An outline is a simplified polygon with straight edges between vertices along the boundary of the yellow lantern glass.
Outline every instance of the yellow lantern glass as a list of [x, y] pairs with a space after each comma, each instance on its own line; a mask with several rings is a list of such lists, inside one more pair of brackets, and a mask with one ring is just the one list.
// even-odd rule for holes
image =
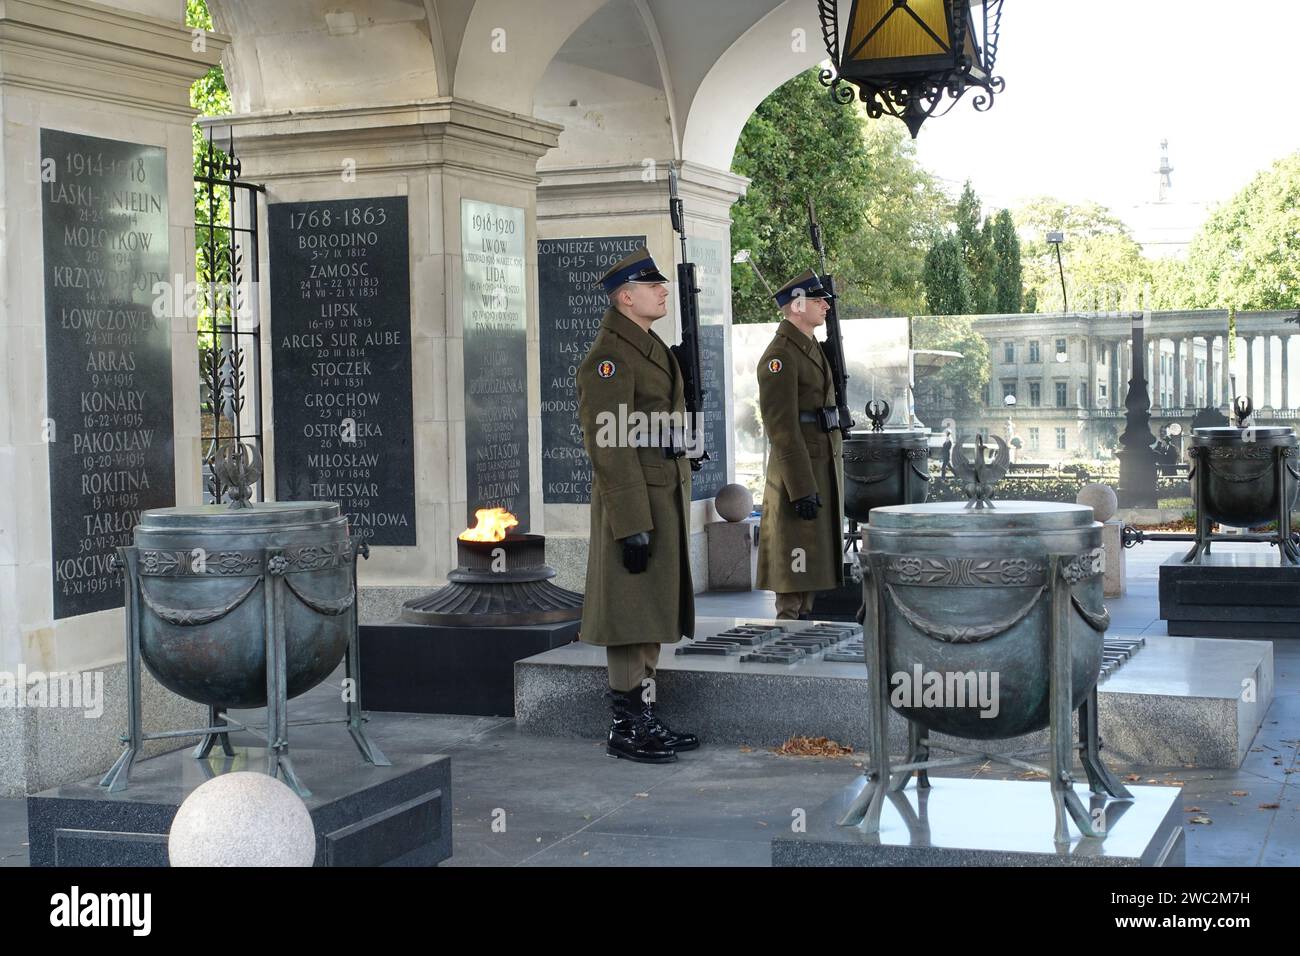
[[851, 14], [845, 47], [846, 51], [845, 62], [874, 61], [950, 54], [952, 47], [944, 0], [910, 0], [900, 5], [891, 0], [856, 0]]

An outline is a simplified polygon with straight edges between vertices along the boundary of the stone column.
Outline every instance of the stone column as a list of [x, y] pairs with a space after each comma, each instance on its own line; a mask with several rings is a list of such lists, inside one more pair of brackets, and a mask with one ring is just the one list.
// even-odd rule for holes
[[1279, 336], [1281, 344], [1281, 362], [1280, 367], [1281, 393], [1279, 409], [1289, 409], [1291, 405], [1289, 397], [1289, 363], [1288, 348], [1290, 337], [1286, 332]]
[[1245, 336], [1240, 340], [1244, 343], [1246, 362], [1246, 379], [1243, 394], [1252, 397], [1253, 402], [1254, 390], [1254, 348], [1255, 336]]
[[1232, 382], [1231, 377], [1232, 365], [1229, 353], [1229, 337], [1223, 335], [1223, 357], [1219, 362], [1219, 405], [1226, 406], [1232, 406]]
[[[524, 298], [527, 375], [527, 458], [529, 531], [546, 531], [541, 498], [541, 459], [536, 228], [537, 160], [556, 144], [561, 126], [451, 96], [365, 108], [323, 108], [300, 112], [279, 110], [223, 117], [212, 124], [219, 137], [231, 125], [246, 179], [265, 184], [267, 204], [394, 197], [407, 199], [413, 430], [415, 545], [372, 547], [370, 560], [359, 565], [363, 620], [370, 602], [391, 596], [372, 589], [431, 588], [455, 566], [455, 537], [468, 524], [468, 465], [476, 451], [467, 447], [464, 294], [466, 272], [462, 244], [463, 200], [523, 210], [524, 289], [501, 294], [509, 303]], [[262, 314], [270, 316], [269, 250], [276, 239], [263, 215]], [[275, 432], [267, 421], [266, 458], [274, 489]], [[268, 387], [272, 365], [270, 335], [263, 340], [263, 367]]]
[[1121, 393], [1121, 383], [1119, 366], [1120, 356], [1120, 342], [1112, 341], [1107, 344], [1109, 351], [1110, 376], [1109, 401], [1109, 408], [1118, 408], [1122, 406]]
[[1205, 336], [1206, 348], [1205, 397], [1205, 407], [1210, 408], [1215, 407], [1214, 351], [1218, 336], [1209, 335]]
[[1199, 387], [1196, 362], [1196, 339], [1194, 335], [1186, 337], [1186, 353], [1184, 359], [1184, 373], [1186, 381], [1186, 405], [1194, 409], [1200, 407], [1199, 396]]
[[1184, 378], [1182, 366], [1182, 340], [1178, 338], [1173, 338], [1173, 353], [1172, 404], [1174, 408], [1180, 409], [1185, 406], [1183, 391], [1183, 384]]
[[1263, 393], [1257, 407], [1272, 407], [1272, 368], [1271, 349], [1272, 335], [1267, 333], [1261, 336], [1263, 340]]
[[1153, 406], [1163, 408], [1164, 403], [1162, 399], [1164, 384], [1164, 378], [1162, 358], [1162, 339], [1157, 336], [1152, 338], [1152, 360], [1151, 367], [1152, 389], [1151, 393]]
[[[106, 565], [114, 547], [130, 543], [131, 504], [88, 504], [89, 494], [68, 490], [74, 466], [61, 456], [59, 494], [76, 498], [50, 501], [56, 441], [74, 447], [102, 428], [124, 428], [123, 436], [171, 450], [175, 481], [147, 492], [168, 505], [200, 503], [199, 387], [195, 322], [165, 298], [158, 324], [149, 325], [150, 278], [176, 288], [194, 280], [194, 204], [190, 85], [220, 59], [226, 40], [208, 34], [204, 51], [192, 50], [193, 36], [181, 19], [183, 4], [151, 4], [169, 16], [151, 16], [99, 4], [18, 1], [0, 5], [0, 264], [4, 293], [0, 298], [0, 673], [60, 672], [100, 685], [104, 709], [100, 719], [84, 719], [81, 709], [0, 706], [0, 796], [23, 794], [106, 770], [122, 749], [117, 736], [126, 728], [122, 583]], [[80, 403], [110, 395], [89, 389], [89, 356], [119, 368], [141, 356], [135, 380], [116, 396], [149, 420], [160, 420], [170, 405], [171, 434], [128, 421], [105, 425], [53, 419], [54, 395], [68, 388], [80, 393]], [[148, 730], [194, 724], [207, 711], [164, 690], [145, 672], [142, 683]], [[113, 463], [98, 476], [135, 479], [167, 468], [166, 453], [151, 455], [145, 468]], [[43, 155], [42, 130], [83, 138], [78, 155]], [[110, 159], [130, 151], [129, 143], [149, 150], [148, 166], [108, 169]], [[55, 248], [77, 265], [61, 277], [44, 255], [44, 228]], [[62, 376], [48, 378], [47, 359], [70, 351], [83, 357]], [[94, 595], [75, 604], [102, 608], [56, 616], [55, 588], [66, 613], [70, 593]], [[87, 214], [82, 239], [68, 237], [69, 206]], [[68, 332], [68, 306], [79, 298], [88, 308], [77, 308], [84, 333]], [[112, 249], [109, 241], [147, 242], [152, 256]], [[93, 531], [82, 526], [82, 509], [112, 526]], [[115, 290], [98, 301], [88, 285], [99, 279]], [[65, 558], [67, 544], [90, 546], [80, 559]], [[112, 321], [121, 318], [142, 339], [126, 338]], [[75, 514], [75, 526], [54, 532], [57, 518]], [[148, 756], [168, 748], [164, 742], [147, 744]], [[120, 221], [134, 215], [138, 221], [129, 233]], [[58, 203], [65, 214], [44, 219]]]

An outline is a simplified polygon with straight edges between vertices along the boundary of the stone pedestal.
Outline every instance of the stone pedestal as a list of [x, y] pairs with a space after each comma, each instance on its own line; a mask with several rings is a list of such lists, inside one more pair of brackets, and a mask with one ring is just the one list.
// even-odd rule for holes
[[884, 806], [878, 834], [865, 834], [852, 827], [839, 827], [836, 822], [864, 786], [862, 777], [809, 815], [807, 832], [772, 839], [772, 866], [1007, 866], [1176, 867], [1185, 865], [1181, 787], [1130, 786], [1134, 801], [1099, 803], [1082, 783], [1074, 787], [1083, 805], [1103, 810], [1106, 838], [1082, 838], [1071, 822], [1071, 843], [1059, 847], [1053, 843], [1054, 812], [1047, 782], [958, 779], [931, 776], [931, 789], [918, 791], [913, 780], [901, 794], [891, 794]]
[[1205, 636], [1231, 638], [1300, 638], [1300, 568], [1282, 565], [1276, 548], [1257, 544], [1251, 552], [1215, 552], [1201, 557], [1199, 564], [1183, 564], [1181, 554], [1172, 555], [1161, 564], [1159, 574], [1160, 617], [1167, 622], [1168, 634], [1178, 636]]
[[753, 589], [757, 568], [757, 522], [753, 518], [738, 522], [717, 521], [705, 526], [708, 545], [708, 589], [716, 591], [747, 591]]
[[[105, 717], [84, 718], [80, 707], [0, 708], [0, 795], [29, 792], [106, 768], [104, 754], [117, 752], [124, 711], [122, 586], [100, 587], [115, 576], [102, 564], [130, 530], [113, 527], [93, 549], [94, 570], [83, 575], [104, 609], [56, 617], [53, 525], [61, 516], [101, 510], [83, 501], [52, 495], [49, 466], [54, 446], [101, 428], [137, 428], [130, 422], [54, 421], [47, 398], [51, 389], [74, 388], [79, 407], [91, 351], [112, 352], [103, 363], [120, 363], [135, 345], [90, 319], [95, 332], [75, 331], [57, 304], [96, 296], [89, 283], [133, 272], [134, 256], [94, 245], [122, 235], [122, 216], [137, 215], [133, 243], [149, 243], [152, 276], [134, 275], [141, 285], [111, 301], [131, 300], [131, 322], [148, 313], [140, 304], [158, 290], [142, 283], [148, 278], [165, 282], [177, 292], [194, 277], [193, 218], [194, 206], [190, 84], [218, 61], [226, 41], [208, 34], [204, 51], [196, 51], [180, 4], [151, 4], [155, 17], [95, 3], [19, 0], [0, 7], [0, 101], [4, 106], [0, 138], [0, 430], [0, 670], [8, 674], [61, 672], [102, 681]], [[194, 319], [163, 306], [163, 329], [150, 329], [150, 341], [170, 339], [170, 387], [165, 384], [166, 355], [150, 354], [151, 389], [139, 382], [126, 386], [144, 396], [137, 411], [151, 418], [170, 403], [173, 434], [153, 434], [153, 452], [170, 440], [175, 483], [161, 492], [180, 504], [196, 503], [200, 487], [199, 388]], [[96, 147], [76, 156], [42, 156], [42, 130], [132, 144], [151, 150], [148, 182], [113, 196], [108, 181], [129, 180], [130, 170], [111, 169]], [[59, 273], [45, 259], [43, 228], [46, 202], [70, 213], [117, 217], [77, 236], [52, 234], [52, 246], [87, 268]], [[160, 710], [192, 726], [200, 710], [147, 681], [146, 730], [156, 730]], [[47, 357], [55, 354], [53, 334], [84, 351], [67, 382], [48, 380]], [[96, 468], [100, 478], [120, 478], [115, 464]], [[101, 511], [123, 514], [131, 505], [117, 502]], [[99, 532], [64, 528], [62, 536]]]
[[436, 713], [510, 717], [514, 714], [515, 662], [570, 643], [578, 638], [579, 621], [546, 624], [492, 627], [427, 626], [395, 621], [380, 625], [361, 626], [361, 684], [365, 689], [365, 709], [380, 712]]
[[[1107, 760], [1142, 766], [1238, 768], [1243, 762], [1273, 697], [1273, 646], [1267, 642], [1154, 637], [1099, 684], [1099, 722]], [[794, 735], [827, 737], [862, 750], [870, 739], [870, 722], [865, 704], [868, 673], [863, 663], [826, 650], [792, 663], [741, 662], [745, 649], [722, 655], [682, 655], [666, 646], [660, 657], [657, 678], [662, 699], [672, 701], [674, 718], [715, 744], [775, 748]], [[516, 663], [515, 712], [518, 729], [527, 734], [598, 739], [608, 726], [608, 714], [600, 696], [606, 681], [605, 649], [578, 642]], [[1003, 754], [1048, 746], [1046, 730], [1022, 737], [979, 742], [978, 746]], [[773, 623], [756, 619], [701, 618], [695, 623], [698, 641], [737, 625]], [[894, 754], [907, 752], [907, 721], [890, 710], [890, 736]], [[779, 622], [795, 630], [814, 626], [808, 622]], [[937, 743], [963, 741], [935, 735]]]
[[1122, 534], [1123, 522], [1116, 517], [1103, 523], [1102, 540], [1105, 562], [1104, 581], [1103, 585], [1105, 597], [1118, 597], [1126, 594], [1126, 550], [1122, 544]]
[[[390, 754], [391, 768], [368, 765], [345, 737], [338, 750], [296, 749], [293, 754], [295, 769], [313, 794], [305, 800], [316, 831], [316, 866], [433, 866], [452, 855], [451, 757], [404, 753]], [[35, 794], [27, 800], [31, 866], [71, 867], [136, 866], [168, 866], [168, 832], [182, 801], [201, 784], [221, 773], [263, 769], [266, 759], [264, 749], [236, 747], [236, 757], [215, 756], [197, 761], [186, 750], [135, 764], [128, 789], [112, 794], [97, 786], [98, 776]]]

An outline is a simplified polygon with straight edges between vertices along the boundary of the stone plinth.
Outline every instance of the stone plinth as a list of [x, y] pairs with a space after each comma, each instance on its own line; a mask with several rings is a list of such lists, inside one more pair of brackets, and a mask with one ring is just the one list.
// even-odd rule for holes
[[[294, 769], [313, 794], [305, 800], [316, 832], [316, 866], [431, 866], [451, 856], [452, 797], [450, 757], [403, 753], [389, 755], [394, 766], [380, 768], [366, 763], [346, 738], [336, 750], [293, 750]], [[236, 747], [236, 757], [213, 756], [200, 762], [184, 751], [136, 763], [127, 789], [112, 794], [97, 786], [97, 776], [38, 793], [27, 799], [31, 866], [167, 866], [168, 830], [183, 800], [203, 783], [221, 773], [264, 768], [265, 750]]]
[[1054, 844], [1054, 810], [1047, 781], [1009, 781], [931, 777], [931, 789], [917, 791], [914, 780], [884, 803], [878, 834], [868, 834], [836, 823], [864, 785], [862, 776], [809, 815], [807, 832], [772, 839], [772, 866], [942, 866], [1176, 867], [1185, 865], [1181, 787], [1130, 786], [1134, 801], [1098, 801], [1083, 783], [1074, 788], [1085, 808], [1104, 808], [1106, 838], [1082, 838], [1071, 820], [1069, 846]]
[[1201, 557], [1199, 564], [1183, 564], [1181, 554], [1172, 555], [1161, 564], [1159, 575], [1160, 617], [1166, 621], [1169, 635], [1253, 638], [1300, 638], [1300, 568], [1282, 565], [1276, 548], [1261, 544], [1246, 552], [1215, 552]]
[[1126, 550], [1122, 544], [1122, 534], [1123, 522], [1117, 518], [1112, 518], [1103, 523], [1102, 542], [1105, 560], [1103, 591], [1105, 597], [1122, 597], [1127, 591], [1126, 580]]
[[738, 522], [712, 522], [705, 526], [708, 546], [708, 589], [716, 591], [748, 591], [753, 589], [757, 567], [757, 520], [750, 519]]
[[[1099, 685], [1099, 722], [1107, 761], [1147, 766], [1239, 767], [1244, 759], [1274, 692], [1271, 643], [1154, 637]], [[862, 751], [870, 741], [865, 665], [824, 660], [825, 651], [793, 664], [740, 662], [737, 656], [676, 655], [670, 645], [660, 657], [657, 680], [658, 698], [666, 722], [686, 726], [708, 743], [775, 748], [794, 735], [826, 736]], [[515, 664], [515, 712], [518, 728], [529, 734], [600, 739], [608, 729], [608, 714], [602, 696], [607, 681], [604, 648], [573, 643]], [[1000, 753], [1047, 746], [1046, 730], [1022, 737], [982, 742], [978, 745]], [[703, 637], [756, 619], [698, 619], [696, 637]], [[894, 753], [906, 752], [906, 721], [890, 710], [890, 734]], [[937, 743], [955, 739], [935, 734]]]

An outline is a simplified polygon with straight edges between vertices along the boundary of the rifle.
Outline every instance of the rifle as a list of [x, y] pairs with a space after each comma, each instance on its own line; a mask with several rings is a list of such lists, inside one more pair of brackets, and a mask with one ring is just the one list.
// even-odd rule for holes
[[[681, 249], [681, 261], [677, 266], [677, 280], [682, 342], [670, 347], [682, 372], [687, 415], [693, 429], [702, 428], [702, 415], [704, 400], [702, 385], [702, 367], [700, 355], [698, 294], [701, 290], [697, 287], [696, 265], [688, 260], [687, 243], [683, 202], [678, 195], [677, 176], [673, 165], [669, 163], [668, 168], [670, 199], [670, 216], [673, 230], [679, 234]], [[699, 457], [689, 459], [692, 471], [699, 471], [709, 456], [705, 449]]]
[[820, 259], [822, 285], [829, 294], [826, 319], [827, 337], [821, 345], [831, 371], [838, 414], [838, 428], [847, 436], [855, 424], [847, 403], [847, 376], [841, 329], [837, 313], [833, 277], [826, 273], [826, 257], [819, 224], [816, 219], [813, 201], [810, 196], [807, 200], [810, 236], [812, 244]]

